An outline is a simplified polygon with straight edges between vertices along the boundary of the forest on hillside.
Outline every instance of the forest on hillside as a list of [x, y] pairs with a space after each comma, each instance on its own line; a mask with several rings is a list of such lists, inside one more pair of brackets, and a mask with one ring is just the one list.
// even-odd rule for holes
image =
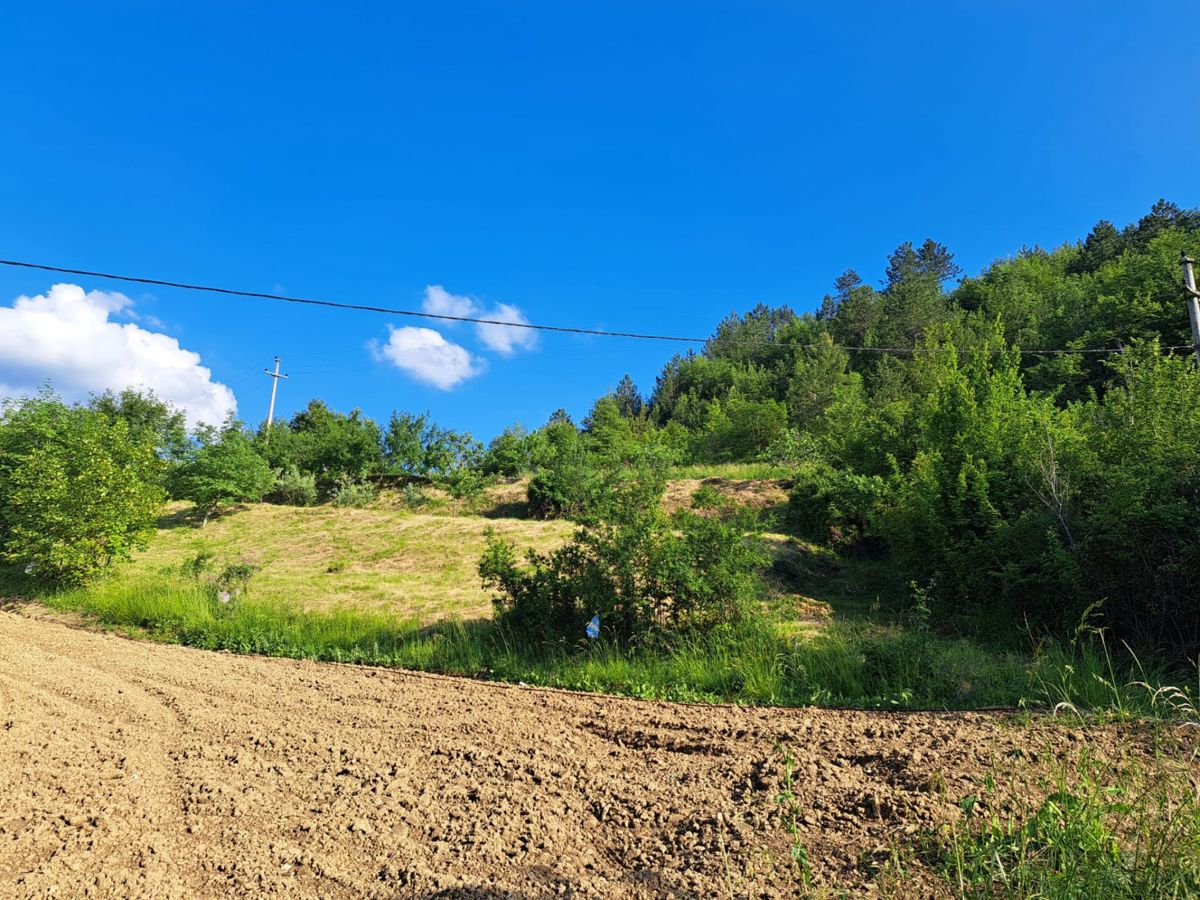
[[[631, 484], [647, 484], [651, 499], [672, 467], [700, 463], [766, 462], [786, 474], [791, 500], [769, 526], [845, 554], [865, 554], [892, 561], [928, 615], [948, 632], [999, 634], [1042, 628], [1064, 634], [1083, 621], [1097, 621], [1131, 644], [1182, 659], [1200, 654], [1200, 373], [1194, 361], [1179, 264], [1181, 252], [1200, 250], [1200, 212], [1159, 200], [1143, 218], [1122, 228], [1101, 221], [1081, 240], [1051, 249], [1028, 247], [964, 278], [949, 249], [932, 240], [896, 248], [877, 287], [848, 269], [811, 314], [761, 305], [721, 321], [702, 350], [671, 357], [646, 395], [626, 375], [577, 423], [563, 410], [539, 427], [512, 426], [485, 446], [466, 433], [440, 428], [426, 415], [399, 411], [385, 424], [314, 401], [289, 421], [250, 430], [237, 422], [188, 434], [182, 416], [145, 393], [104, 394], [83, 407], [68, 407], [49, 394], [7, 404], [0, 425], [0, 547], [12, 570], [44, 579], [89, 579], [146, 539], [162, 496], [193, 500], [209, 514], [225, 504], [263, 499], [292, 504], [367, 502], [383, 476], [436, 482], [465, 497], [498, 478], [527, 477], [530, 514], [597, 522]], [[100, 498], [86, 526], [63, 514], [64, 507], [92, 494]]]

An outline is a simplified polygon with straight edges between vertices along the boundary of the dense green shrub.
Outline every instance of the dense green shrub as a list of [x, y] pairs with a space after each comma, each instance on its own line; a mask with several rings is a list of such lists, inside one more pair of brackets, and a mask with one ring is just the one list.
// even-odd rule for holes
[[484, 474], [497, 475], [504, 477], [518, 477], [528, 472], [533, 464], [534, 441], [529, 433], [518, 424], [506, 429], [489, 444], [480, 466]]
[[694, 457], [714, 462], [751, 460], [760, 457], [770, 446], [777, 445], [787, 431], [787, 410], [783, 403], [773, 399], [755, 401], [742, 397], [740, 393], [732, 392], [726, 401], [715, 401], [708, 405], [703, 431], [699, 433], [693, 453]]
[[311, 473], [302, 472], [293, 466], [279, 474], [271, 494], [271, 499], [282, 504], [298, 506], [310, 506], [316, 503], [318, 498], [318, 490], [315, 476]]
[[583, 515], [595, 507], [604, 495], [605, 484], [603, 474], [583, 448], [578, 446], [555, 458], [552, 463], [538, 469], [531, 479], [526, 491], [530, 512], [536, 518], [571, 518]]
[[887, 485], [884, 479], [874, 475], [863, 475], [821, 464], [809, 464], [800, 467], [793, 482], [783, 523], [790, 532], [815, 543], [850, 546], [868, 536], [871, 524], [886, 494]]
[[1087, 598], [1104, 599], [1103, 612], [1110, 623], [1145, 646], [1170, 647], [1194, 661], [1200, 652], [1200, 369], [1188, 358], [1163, 355], [1151, 344], [1127, 351], [1109, 364], [1117, 380], [1086, 422], [1084, 450], [1066, 460], [1066, 517], [1072, 531], [1063, 538], [1078, 556]]
[[740, 622], [751, 615], [761, 587], [759, 570], [767, 558], [755, 535], [756, 515], [727, 505], [700, 513], [682, 509], [668, 518], [657, 503], [662, 491], [648, 490], [644, 483], [633, 482], [613, 489], [601, 511], [564, 546], [547, 554], [529, 550], [522, 565], [512, 544], [492, 535], [478, 567], [485, 587], [494, 590], [498, 619], [520, 636], [538, 640], [583, 638], [586, 622], [597, 614], [604, 637], [626, 644], [655, 632], [703, 631]]
[[333, 505], [338, 507], [361, 508], [369, 505], [378, 497], [378, 488], [370, 482], [351, 479], [344, 477], [335, 485], [329, 500]]
[[27, 574], [48, 581], [77, 582], [92, 578], [147, 543], [164, 498], [154, 433], [150, 429], [133, 431], [126, 420], [94, 409], [67, 406], [51, 395], [43, 394], [35, 398], [6, 402], [0, 420], [0, 558]]
[[484, 456], [483, 446], [468, 433], [442, 428], [431, 422], [427, 414], [393, 413], [383, 437], [384, 457], [387, 470], [393, 474], [413, 475], [438, 480], [453, 479], [466, 470], [479, 468]]
[[184, 412], [159, 399], [153, 391], [143, 391], [127, 388], [118, 393], [110, 390], [93, 396], [87, 406], [114, 421], [118, 419], [124, 420], [135, 439], [140, 441], [144, 436], [150, 436], [162, 465], [162, 476], [165, 484], [170, 468], [186, 458], [190, 445]]
[[356, 479], [379, 472], [383, 467], [382, 444], [383, 436], [378, 424], [356, 409], [346, 415], [331, 409], [321, 400], [313, 399], [287, 423], [276, 423], [269, 428], [263, 427], [255, 437], [254, 447], [270, 468], [285, 471], [292, 467], [315, 476], [321, 493], [328, 494], [341, 477]]
[[460, 468], [443, 479], [442, 483], [449, 494], [456, 499], [465, 500], [474, 500], [481, 497], [485, 488], [495, 480], [477, 468]]

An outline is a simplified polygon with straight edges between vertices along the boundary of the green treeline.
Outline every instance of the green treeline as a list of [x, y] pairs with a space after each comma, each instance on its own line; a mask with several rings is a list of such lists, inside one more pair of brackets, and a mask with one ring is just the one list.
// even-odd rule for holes
[[[675, 357], [665, 366], [640, 417], [694, 461], [770, 459], [794, 466], [795, 480], [784, 528], [813, 541], [889, 555], [929, 601], [943, 627], [969, 632], [1010, 633], [1031, 623], [1063, 629], [1093, 607], [1127, 641], [1193, 657], [1200, 651], [1200, 375], [1188, 349], [1191, 339], [1179, 264], [1181, 251], [1200, 249], [1200, 214], [1160, 201], [1144, 218], [1122, 230], [1101, 221], [1082, 242], [1047, 251], [1036, 247], [993, 263], [981, 274], [946, 286], [959, 272], [949, 251], [932, 241], [899, 247], [887, 261], [883, 286], [872, 288], [852, 270], [842, 275], [815, 315], [761, 306], [723, 321], [702, 352]], [[1034, 354], [1023, 351], [1120, 350], [1112, 353]]]
[[[561, 409], [538, 429], [514, 425], [485, 446], [466, 433], [440, 428], [425, 415], [396, 411], [385, 425], [314, 400], [288, 421], [250, 431], [237, 422], [189, 434], [180, 416], [149, 395], [105, 394], [84, 407], [69, 407], [48, 394], [7, 404], [0, 422], [0, 556], [11, 569], [62, 582], [89, 578], [146, 540], [159, 497], [192, 499], [207, 517], [225, 504], [260, 500], [296, 504], [369, 502], [380, 483], [432, 482], [468, 498], [494, 479], [528, 476], [528, 514], [571, 517], [594, 529], [613, 526], [612, 498], [636, 496], [650, 504], [672, 467], [689, 464], [766, 462], [786, 473], [791, 484], [788, 507], [769, 525], [810, 542], [891, 559], [943, 631], [984, 636], [1068, 629], [1090, 611], [1127, 642], [1184, 659], [1200, 655], [1200, 374], [1187, 348], [1191, 340], [1179, 269], [1180, 252], [1200, 250], [1200, 213], [1159, 201], [1146, 216], [1122, 229], [1100, 221], [1083, 240], [1048, 251], [1034, 246], [964, 279], [948, 248], [933, 241], [901, 245], [888, 259], [878, 288], [847, 270], [812, 314], [761, 306], [723, 320], [702, 350], [672, 357], [646, 397], [627, 375], [577, 424]], [[661, 594], [667, 611], [678, 595], [719, 598], [707, 584], [690, 584], [682, 560], [711, 544], [736, 553], [728, 532], [707, 534], [704, 518], [675, 521], [645, 516], [627, 504], [613, 541], [658, 560], [662, 583], [628, 581], [629, 594]], [[579, 573], [605, 571], [606, 584], [620, 584], [598, 546], [576, 545], [581, 560], [545, 558], [526, 574], [496, 556], [490, 572], [515, 592], [568, 583]], [[91, 496], [99, 497], [84, 523], [71, 511]], [[713, 560], [713, 577], [742, 584]]]

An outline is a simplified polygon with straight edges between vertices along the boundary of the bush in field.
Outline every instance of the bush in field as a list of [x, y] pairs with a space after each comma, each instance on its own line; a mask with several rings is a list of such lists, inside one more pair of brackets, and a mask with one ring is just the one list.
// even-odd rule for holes
[[335, 487], [330, 498], [332, 505], [340, 507], [362, 508], [367, 506], [377, 498], [378, 490], [375, 485], [369, 482], [343, 479]]
[[311, 473], [302, 472], [293, 466], [279, 475], [271, 495], [274, 500], [283, 504], [297, 506], [310, 506], [316, 503], [318, 498], [318, 490], [315, 476]]
[[205, 590], [214, 602], [228, 604], [246, 593], [250, 579], [259, 568], [242, 560], [226, 563], [215, 571], [213, 564], [215, 557], [211, 551], [203, 550], [186, 560], [180, 566], [181, 573], [203, 585]]
[[523, 638], [582, 640], [585, 625], [593, 615], [599, 615], [603, 635], [626, 644], [656, 632], [687, 630], [705, 631], [721, 625], [732, 625], [750, 616], [761, 587], [759, 570], [767, 558], [754, 534], [757, 519], [751, 512], [728, 506], [697, 512], [683, 509], [668, 517], [659, 506], [661, 491], [635, 481], [615, 489], [589, 526], [580, 529], [568, 544], [547, 554], [529, 549], [522, 564], [513, 545], [492, 535], [478, 568], [485, 587], [497, 591], [494, 600], [499, 620]]
[[571, 518], [580, 516], [593, 509], [604, 495], [604, 485], [603, 474], [582, 446], [571, 448], [555, 458], [551, 464], [538, 470], [531, 479], [526, 491], [530, 512], [536, 518]]
[[160, 485], [161, 467], [152, 432], [132, 432], [127, 421], [87, 408], [66, 406], [48, 393], [36, 398], [7, 403], [0, 419], [0, 558], [41, 579], [75, 583], [89, 579], [146, 544], [164, 496]]
[[462, 468], [445, 478], [442, 483], [449, 494], [456, 499], [465, 500], [474, 500], [482, 496], [484, 489], [494, 480], [476, 468]]
[[276, 483], [276, 475], [253, 447], [250, 441], [238, 426], [230, 426], [218, 434], [210, 433], [202, 436], [202, 443], [178, 469], [174, 480], [172, 493], [180, 498], [190, 500], [203, 512], [205, 522], [221, 506], [235, 503], [259, 501]]
[[592, 507], [602, 494], [599, 474], [590, 456], [583, 436], [571, 423], [564, 421], [553, 421], [538, 432], [542, 438], [533, 457], [534, 473], [527, 488], [527, 498], [532, 515], [537, 518], [573, 517]]
[[622, 416], [614, 399], [606, 396], [597, 402], [587, 421], [589, 431], [581, 432], [568, 422], [553, 421], [535, 434], [540, 438], [533, 453], [534, 473], [527, 488], [527, 499], [532, 516], [539, 518], [569, 518], [586, 520], [602, 507], [611, 493], [631, 483], [657, 484], [660, 495], [665, 483], [667, 470], [680, 459], [677, 449], [654, 433], [639, 438], [633, 434], [629, 421]]

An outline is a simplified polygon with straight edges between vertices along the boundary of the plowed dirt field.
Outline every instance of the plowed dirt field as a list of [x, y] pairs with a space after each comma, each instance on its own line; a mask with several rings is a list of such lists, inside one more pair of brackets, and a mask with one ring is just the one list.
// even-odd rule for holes
[[[684, 706], [548, 691], [376, 669], [228, 655], [139, 642], [14, 613], [0, 613], [0, 894], [11, 896], [206, 897], [210, 896], [429, 897], [794, 897], [800, 888], [777, 801], [783, 775], [781, 744], [794, 756], [800, 840], [807, 849], [815, 882], [857, 895], [879, 889], [872, 872], [906, 836], [960, 816], [956, 803], [988, 771], [1044, 767], [1087, 746], [1100, 755], [1117, 751], [1131, 736], [1112, 727], [1081, 731], [981, 714], [911, 714]], [[915, 862], [905, 879], [891, 885], [903, 895], [926, 896], [936, 888]]]

